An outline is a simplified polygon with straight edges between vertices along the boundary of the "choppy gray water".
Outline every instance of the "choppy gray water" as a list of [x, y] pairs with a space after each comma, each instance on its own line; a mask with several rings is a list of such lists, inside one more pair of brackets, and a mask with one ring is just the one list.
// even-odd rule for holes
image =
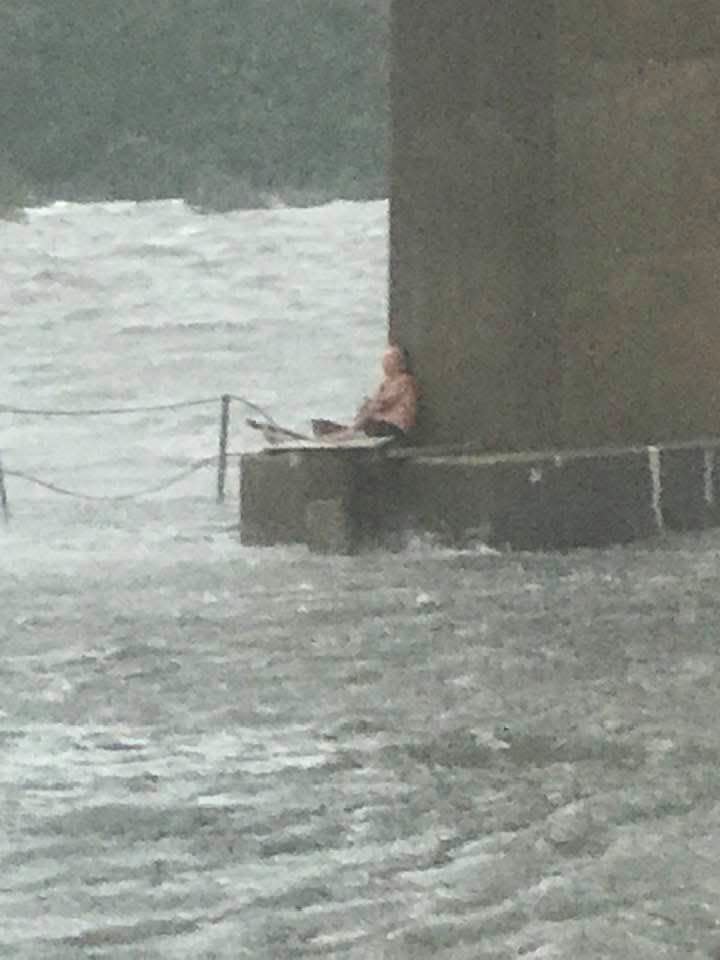
[[[203, 471], [157, 497], [107, 505], [66, 499], [10, 477], [12, 525], [0, 533], [0, 955], [21, 958], [347, 958], [353, 960], [720, 957], [720, 780], [718, 731], [720, 536], [713, 534], [623, 549], [556, 556], [499, 555], [486, 550], [450, 552], [415, 543], [404, 554], [330, 560], [295, 550], [242, 549], [235, 536], [236, 498], [215, 505], [212, 472]], [[57, 207], [32, 213], [29, 225], [0, 224], [0, 403], [71, 408], [163, 402], [234, 392], [268, 405], [281, 420], [301, 424], [310, 414], [347, 415], [374, 381], [385, 328], [385, 205], [341, 203], [310, 211], [277, 210], [203, 218], [168, 204]], [[218, 411], [213, 407], [109, 419], [50, 420], [0, 415], [0, 443], [6, 467], [92, 493], [120, 493], [161, 480], [191, 459], [215, 453]], [[231, 433], [235, 450], [257, 442], [243, 430], [238, 408]]]

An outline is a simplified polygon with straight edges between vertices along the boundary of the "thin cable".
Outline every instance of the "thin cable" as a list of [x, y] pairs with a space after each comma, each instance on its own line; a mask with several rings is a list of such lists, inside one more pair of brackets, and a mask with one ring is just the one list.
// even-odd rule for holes
[[131, 493], [115, 495], [102, 495], [90, 494], [71, 490], [21, 471], [5, 469], [5, 477], [14, 477], [47, 489], [58, 494], [83, 500], [104, 502], [133, 500], [140, 497], [159, 492], [168, 488], [216, 461], [217, 457], [209, 457], [195, 462], [188, 468], [159, 483]]
[[144, 413], [165, 410], [171, 410], [217, 403], [217, 397], [163, 404], [141, 406], [94, 408], [80, 410], [24, 408], [0, 404], [0, 413], [10, 413], [19, 415], [53, 417], [74, 417]]
[[280, 426], [274, 418], [264, 408], [241, 396], [237, 395], [229, 394], [230, 399], [241, 403], [261, 416], [271, 425], [278, 427]]

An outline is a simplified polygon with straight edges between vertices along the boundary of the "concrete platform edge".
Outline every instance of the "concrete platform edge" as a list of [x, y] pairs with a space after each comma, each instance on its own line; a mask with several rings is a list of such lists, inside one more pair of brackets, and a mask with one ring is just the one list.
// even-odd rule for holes
[[373, 451], [361, 449], [269, 451], [244, 454], [241, 461], [241, 543], [252, 546], [299, 543], [319, 552], [349, 554], [370, 548], [395, 548], [413, 534], [430, 535], [454, 547], [476, 540], [512, 549], [551, 550], [610, 545], [659, 535], [666, 531], [700, 529], [718, 524], [718, 454], [720, 438], [709, 437], [677, 444], [492, 454], [463, 449], [426, 448]]

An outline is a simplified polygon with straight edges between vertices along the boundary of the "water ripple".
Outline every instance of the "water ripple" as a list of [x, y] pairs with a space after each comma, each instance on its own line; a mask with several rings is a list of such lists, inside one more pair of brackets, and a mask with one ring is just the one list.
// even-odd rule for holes
[[[3, 533], [0, 587], [0, 953], [21, 960], [81, 958], [343, 958], [347, 960], [507, 960], [511, 958], [705, 958], [720, 955], [720, 786], [716, 693], [720, 543], [717, 534], [566, 556], [512, 556], [482, 548], [455, 552], [413, 542], [405, 553], [332, 560], [297, 549], [249, 550], [237, 543], [237, 503], [214, 504], [214, 477], [208, 474], [152, 500], [93, 506], [10, 484], [12, 523]], [[0, 231], [5, 283], [0, 295], [0, 361], [5, 394], [20, 405], [116, 406], [232, 392], [249, 396], [298, 426], [317, 413], [346, 416], [375, 379], [386, 313], [386, 204], [333, 204], [320, 209], [257, 211], [203, 218], [178, 203], [52, 206]], [[97, 491], [152, 484], [172, 465], [216, 451], [217, 410], [88, 422], [3, 419], [4, 463]], [[230, 428], [234, 450], [251, 443], [235, 410]]]

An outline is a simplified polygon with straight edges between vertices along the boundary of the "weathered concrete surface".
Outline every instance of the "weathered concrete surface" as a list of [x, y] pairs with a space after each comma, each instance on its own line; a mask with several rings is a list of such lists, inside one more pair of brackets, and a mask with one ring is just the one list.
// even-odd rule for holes
[[395, 499], [400, 491], [395, 477], [402, 465], [398, 462], [382, 460], [377, 450], [356, 448], [310, 448], [300, 450], [273, 450], [242, 455], [240, 478], [241, 540], [246, 545], [307, 543], [320, 552], [350, 553], [373, 542], [380, 537], [387, 541], [391, 533]]
[[660, 478], [662, 493], [662, 512], [665, 525], [670, 529], [679, 530], [700, 529], [718, 521], [716, 498], [718, 478], [716, 474], [717, 446], [703, 446], [689, 445], [680, 447], [660, 450]]
[[716, 321], [720, 293], [720, 12], [712, 2], [615, 2], [597, 10], [588, 30], [588, 3], [564, 0], [557, 5], [560, 12], [556, 104], [558, 224], [560, 282], [564, 287], [562, 322], [564, 365], [564, 433], [570, 439], [678, 439], [720, 430], [720, 324]]
[[619, 0], [599, 5], [591, 0], [538, 0], [532, 3], [449, 0], [442, 4], [394, 0], [392, 100], [394, 124], [391, 191], [391, 332], [411, 350], [425, 398], [420, 428], [422, 442], [472, 441], [485, 449], [514, 449], [677, 440], [720, 431], [720, 177], [720, 7], [710, 0]]
[[420, 432], [422, 442], [442, 442], [471, 439], [488, 448], [519, 448], [550, 445], [554, 441], [557, 356], [556, 257], [553, 222], [553, 78], [555, 35], [553, 3], [491, 3], [480, 0], [448, 0], [442, 4], [395, 0], [393, 31], [391, 203], [391, 333], [409, 348], [424, 395]]
[[403, 522], [406, 527], [436, 536], [441, 541], [456, 544], [477, 540], [488, 541], [490, 529], [490, 507], [493, 497], [493, 479], [491, 467], [460, 456], [435, 456], [427, 454], [403, 458], [401, 480], [404, 493]]
[[[499, 455], [418, 456], [409, 460], [402, 476], [403, 488], [408, 492], [407, 525], [413, 529], [434, 534], [455, 546], [479, 538], [492, 545], [517, 549], [561, 549], [622, 543], [655, 535], [665, 525], [655, 497], [651, 464], [647, 448], [609, 449], [569, 452], [563, 455], [554, 452]], [[686, 462], [669, 463], [669, 476], [686, 469]], [[424, 513], [412, 508], [419, 502], [427, 506]]]
[[501, 547], [548, 550], [625, 543], [673, 530], [699, 529], [718, 523], [716, 458], [719, 440], [663, 447], [610, 447], [593, 449], [497, 454], [400, 449], [383, 454], [352, 450], [317, 450], [247, 454], [242, 461], [242, 541], [247, 544], [304, 543], [317, 553], [351, 553], [368, 546], [394, 546], [404, 534], [430, 534], [456, 547], [478, 540]]
[[602, 546], [651, 537], [661, 531], [663, 524], [661, 516], [655, 505], [651, 465], [647, 449], [597, 450], [543, 458], [528, 467], [521, 462], [504, 464], [497, 472], [491, 542], [500, 545], [505, 543], [517, 549], [565, 549], [583, 546]]

